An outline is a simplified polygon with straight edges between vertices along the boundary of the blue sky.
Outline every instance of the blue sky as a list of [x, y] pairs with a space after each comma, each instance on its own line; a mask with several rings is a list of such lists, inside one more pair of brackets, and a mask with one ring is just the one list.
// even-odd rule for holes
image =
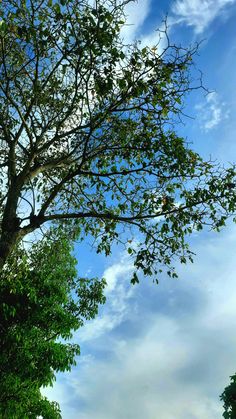
[[[222, 418], [222, 404], [219, 400], [219, 395], [229, 381], [229, 376], [236, 372], [236, 261], [235, 257], [236, 241], [236, 226], [229, 222], [228, 227], [219, 234], [207, 231], [191, 236], [192, 249], [196, 252], [195, 263], [186, 267], [179, 267], [179, 279], [174, 281], [164, 277], [158, 287], [145, 278], [139, 286], [132, 287], [129, 282], [132, 269], [131, 262], [121, 249], [115, 248], [110, 258], [94, 255], [89, 245], [75, 248], [80, 274], [104, 275], [108, 281], [106, 305], [100, 309], [99, 316], [77, 332], [74, 338], [81, 346], [81, 355], [71, 373], [59, 375], [53, 388], [44, 390], [48, 397], [60, 403], [63, 419], [214, 419]], [[155, 45], [157, 27], [161, 27], [162, 18], [168, 13], [170, 35], [172, 39], [185, 45], [203, 40], [196, 63], [203, 72], [205, 86], [214, 93], [206, 96], [198, 91], [186, 101], [186, 113], [195, 119], [185, 119], [185, 125], [177, 128], [205, 158], [214, 157], [225, 163], [236, 160], [236, 97], [235, 93], [236, 79], [236, 24], [236, 0], [140, 0], [126, 8], [129, 25], [124, 29], [123, 36], [128, 42], [137, 38], [150, 45]]]

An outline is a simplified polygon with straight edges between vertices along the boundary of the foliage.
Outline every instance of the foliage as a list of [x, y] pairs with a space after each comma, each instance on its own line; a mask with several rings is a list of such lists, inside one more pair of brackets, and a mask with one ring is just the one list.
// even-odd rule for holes
[[[169, 275], [175, 277], [173, 259], [178, 259], [183, 263], [192, 258], [186, 239], [191, 232], [206, 225], [218, 230], [235, 210], [235, 170], [233, 166], [228, 169], [221, 168], [212, 162], [204, 162], [175, 131], [175, 122], [181, 119], [184, 95], [198, 86], [190, 85], [190, 74], [195, 48], [187, 49], [171, 44], [168, 36], [153, 48], [125, 44], [119, 33], [125, 21], [124, 3], [113, 0], [91, 2], [87, 0], [38, 0], [34, 1], [16, 0], [2, 0], [0, 4], [0, 116], [1, 216], [0, 263], [2, 267], [17, 242], [29, 233], [48, 222], [65, 223], [69, 231], [81, 238], [90, 233], [97, 241], [97, 250], [109, 254], [112, 242], [121, 240], [120, 232], [126, 227], [127, 248], [137, 269], [131, 282], [137, 282], [140, 269], [146, 275], [157, 274], [164, 264]], [[134, 235], [140, 239], [140, 245], [131, 243]]]
[[98, 303], [103, 302], [103, 281], [76, 279], [75, 262], [70, 255], [70, 246], [65, 238], [49, 237], [25, 251], [22, 242], [27, 235], [47, 224], [61, 225], [71, 239], [83, 239], [87, 235], [94, 237], [97, 252], [110, 253], [112, 242], [123, 241], [136, 267], [132, 282], [139, 282], [138, 272], [158, 277], [164, 266], [169, 276], [176, 277], [173, 263], [176, 259], [183, 263], [193, 258], [186, 239], [193, 231], [200, 230], [206, 225], [218, 231], [235, 209], [235, 166], [224, 169], [211, 161], [204, 161], [175, 130], [175, 123], [181, 121], [185, 95], [202, 84], [200, 79], [196, 86], [190, 76], [196, 47], [188, 49], [171, 44], [167, 35], [153, 48], [143, 47], [137, 42], [127, 46], [119, 33], [125, 22], [124, 6], [131, 0], [0, 0], [0, 268], [2, 329], [1, 354], [1, 415], [8, 417], [59, 417], [59, 407], [40, 396], [40, 387], [53, 381], [55, 372], [69, 369], [79, 351], [78, 346], [58, 341], [57, 338], [68, 339], [71, 333], [83, 324], [83, 319], [94, 317]]
[[65, 342], [72, 336], [72, 331], [81, 327], [85, 319], [91, 319], [97, 314], [98, 304], [104, 303], [103, 289], [105, 285], [104, 280], [78, 278], [76, 272], [76, 260], [71, 254], [72, 249], [68, 241], [62, 236], [52, 237], [40, 241], [27, 251], [19, 246], [13, 253], [5, 266], [1, 276], [0, 317], [1, 338], [0, 347], [0, 363], [1, 367], [0, 386], [1, 390], [0, 399], [0, 416], [8, 418], [35, 418], [41, 415], [44, 419], [61, 418], [58, 403], [52, 403], [42, 396], [39, 387], [51, 385], [55, 379], [55, 373], [61, 371], [68, 371], [75, 362], [75, 356], [79, 354], [79, 345]]
[[224, 410], [223, 417], [226, 419], [235, 419], [236, 417], [236, 374], [230, 377], [232, 382], [225, 388], [225, 389], [223, 393], [220, 398], [224, 403]]

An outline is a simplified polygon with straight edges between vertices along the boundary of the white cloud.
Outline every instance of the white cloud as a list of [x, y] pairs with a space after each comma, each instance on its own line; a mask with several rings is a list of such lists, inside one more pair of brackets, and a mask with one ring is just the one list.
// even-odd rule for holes
[[80, 342], [89, 341], [93, 339], [96, 339], [111, 331], [121, 323], [129, 308], [129, 299], [131, 298], [133, 289], [129, 287], [129, 282], [126, 278], [131, 278], [132, 274], [133, 266], [126, 254], [121, 254], [119, 262], [108, 267], [104, 272], [102, 276], [106, 279], [107, 285], [105, 294], [106, 296], [106, 303], [101, 312], [95, 319], [89, 322], [80, 330], [76, 333], [75, 338]]
[[[147, 46], [151, 48], [156, 46], [161, 53], [166, 45], [167, 40], [164, 34], [165, 28], [163, 22], [156, 22], [155, 29], [152, 29], [143, 33], [142, 28], [151, 12], [151, 0], [134, 0], [125, 7], [125, 12], [127, 20], [124, 26], [121, 31], [121, 35], [126, 43], [130, 43], [137, 40], [141, 42], [141, 46], [143, 47]], [[147, 29], [147, 26], [144, 28]]]
[[[234, 255], [236, 244], [236, 228], [233, 226], [221, 235], [208, 234], [207, 243], [202, 236], [197, 249], [198, 259], [186, 272], [182, 271], [180, 281], [163, 281], [158, 287], [141, 284], [135, 290], [134, 298], [127, 300], [124, 292], [119, 303], [126, 305], [121, 322], [110, 331], [105, 328], [99, 338], [87, 340], [87, 353], [92, 352], [95, 356], [85, 357], [70, 374], [62, 377], [51, 391], [51, 397], [61, 402], [62, 418], [81, 419], [157, 419], [215, 419], [222, 416], [222, 404], [219, 399], [220, 394], [236, 369], [235, 303], [236, 287], [235, 279], [236, 263]], [[120, 275], [124, 261], [110, 268], [110, 296], [125, 279], [125, 267], [123, 279]]]
[[[156, 22], [154, 29], [147, 31], [147, 27], [145, 24], [146, 19], [150, 16], [151, 10], [151, 0], [133, 0], [125, 6], [125, 12], [126, 20], [125, 24], [122, 28], [121, 32], [121, 36], [126, 44], [128, 44], [136, 41], [140, 41], [142, 47], [148, 46], [149, 48], [157, 47], [159, 52], [161, 53], [165, 47], [167, 42], [166, 38], [164, 34], [164, 26], [162, 22]], [[143, 31], [145, 25], [145, 34]]]
[[124, 39], [125, 43], [130, 43], [136, 39], [139, 31], [146, 19], [150, 12], [150, 8], [151, 0], [140, 0], [138, 1], [133, 1], [125, 6], [125, 10], [126, 18], [126, 22], [121, 31], [121, 37]]
[[220, 102], [219, 96], [215, 93], [214, 92], [207, 95], [205, 103], [201, 103], [196, 106], [196, 109], [198, 113], [198, 120], [200, 121], [200, 125], [203, 130], [207, 132], [208, 131], [218, 126], [222, 121], [228, 117], [228, 113], [227, 112], [224, 108], [225, 108], [225, 104], [224, 102]]
[[194, 28], [194, 31], [199, 34], [203, 32], [218, 16], [223, 17], [227, 12], [227, 7], [235, 3], [235, 0], [176, 0], [173, 4], [171, 10], [172, 14], [171, 21], [176, 24], [183, 23]]
[[167, 39], [165, 34], [165, 30], [166, 30], [165, 26], [162, 22], [162, 24], [158, 25], [156, 30], [152, 30], [152, 31], [140, 36], [140, 40], [142, 48], [143, 47], [148, 46], [149, 48], [153, 48], [157, 50], [160, 55], [166, 47], [167, 45]]
[[[206, 353], [206, 363], [202, 363], [201, 357], [204, 347], [198, 343], [197, 335], [194, 340], [190, 340], [187, 334], [189, 330], [184, 329], [185, 324], [181, 327], [177, 320], [162, 316], [152, 316], [148, 319], [151, 323], [147, 327], [147, 332], [139, 335], [137, 339], [127, 341], [121, 346], [117, 340], [111, 341], [114, 354], [112, 359], [96, 361], [87, 366], [86, 370], [82, 371], [83, 386], [77, 384], [75, 379], [74, 384], [75, 397], [86, 403], [86, 408], [82, 409], [80, 417], [87, 419], [117, 419], [121, 418], [130, 419], [174, 419], [214, 419], [220, 416], [220, 403], [208, 394], [208, 387], [212, 385], [211, 368], [207, 368], [207, 362], [211, 362], [210, 355]], [[198, 359], [200, 359], [199, 367], [203, 375], [202, 382], [195, 383], [191, 378], [191, 368], [198, 368]], [[73, 419], [78, 417], [74, 411]], [[198, 350], [202, 350], [199, 357]], [[206, 377], [210, 372], [210, 378]]]

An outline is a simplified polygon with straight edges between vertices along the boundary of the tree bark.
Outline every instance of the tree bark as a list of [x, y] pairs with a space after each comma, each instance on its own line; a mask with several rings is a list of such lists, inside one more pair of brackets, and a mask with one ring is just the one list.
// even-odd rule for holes
[[19, 238], [19, 232], [5, 233], [7, 232], [3, 233], [1, 238], [0, 241], [0, 272], [3, 267], [8, 257], [11, 253]]

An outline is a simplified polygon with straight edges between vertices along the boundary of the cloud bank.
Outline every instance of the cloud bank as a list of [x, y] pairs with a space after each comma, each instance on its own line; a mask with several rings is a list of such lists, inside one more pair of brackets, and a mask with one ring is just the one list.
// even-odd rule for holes
[[130, 268], [124, 264], [124, 260], [109, 267], [106, 272], [110, 275], [110, 289], [107, 303], [101, 316], [110, 314], [110, 318], [106, 316], [106, 324], [103, 328], [97, 323], [93, 323], [94, 333], [86, 333], [86, 327], [82, 331], [83, 342], [77, 337], [82, 345], [82, 357], [78, 361], [78, 366], [68, 375], [59, 376], [57, 383], [52, 390], [46, 390], [49, 396], [61, 402], [63, 418], [80, 419], [210, 419], [220, 418], [222, 414], [222, 405], [218, 398], [236, 368], [235, 304], [236, 286], [235, 276], [236, 266], [234, 251], [236, 244], [236, 229], [233, 225], [231, 229], [219, 236], [215, 234], [199, 239], [197, 251], [198, 260], [185, 271], [180, 272], [181, 281], [165, 280], [158, 286], [145, 282], [133, 288], [130, 294], [127, 277]]

